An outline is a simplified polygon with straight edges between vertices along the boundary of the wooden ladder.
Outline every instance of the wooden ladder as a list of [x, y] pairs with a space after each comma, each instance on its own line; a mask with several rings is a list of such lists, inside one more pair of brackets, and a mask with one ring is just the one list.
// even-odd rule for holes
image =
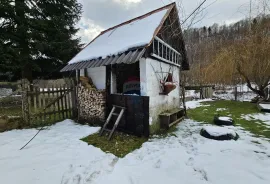
[[[113, 107], [103, 127], [100, 132], [100, 135], [101, 137], [104, 132], [108, 132], [110, 133], [108, 139], [109, 140], [111, 140], [111, 138], [113, 135], [123, 115], [125, 110], [125, 107], [121, 107], [119, 106], [113, 105]], [[108, 125], [113, 115], [116, 116], [118, 116], [116, 121], [112, 129], [113, 130], [107, 129], [107, 125]], [[115, 113], [116, 108], [117, 109], [121, 109], [120, 113]]]

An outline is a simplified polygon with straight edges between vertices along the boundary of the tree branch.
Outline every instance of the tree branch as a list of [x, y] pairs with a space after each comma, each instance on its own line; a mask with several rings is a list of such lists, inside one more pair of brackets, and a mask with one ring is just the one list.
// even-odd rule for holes
[[208, 0], [204, 0], [191, 14], [180, 24], [182, 25], [195, 13], [197, 13], [195, 12], [201, 8], [201, 6]]

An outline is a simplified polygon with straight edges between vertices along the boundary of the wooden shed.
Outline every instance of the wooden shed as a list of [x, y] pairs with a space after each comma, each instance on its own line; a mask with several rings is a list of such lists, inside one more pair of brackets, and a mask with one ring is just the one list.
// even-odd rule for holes
[[[104, 121], [108, 117], [113, 105], [121, 106], [126, 108], [124, 115], [120, 122], [118, 129], [138, 135], [148, 136], [160, 128], [159, 119], [159, 113], [180, 107], [180, 88], [179, 84], [181, 71], [189, 69], [183, 37], [178, 15], [178, 11], [175, 3], [173, 3], [108, 29], [102, 32], [94, 39], [65, 66], [61, 71], [66, 72], [77, 70], [77, 76], [83, 76], [89, 78], [97, 89], [88, 91], [86, 97], [94, 104], [90, 106], [81, 106], [82, 112], [88, 108], [95, 113], [86, 113], [89, 119]], [[78, 104], [88, 103], [84, 100]], [[98, 98], [93, 98], [93, 96], [98, 96]]]

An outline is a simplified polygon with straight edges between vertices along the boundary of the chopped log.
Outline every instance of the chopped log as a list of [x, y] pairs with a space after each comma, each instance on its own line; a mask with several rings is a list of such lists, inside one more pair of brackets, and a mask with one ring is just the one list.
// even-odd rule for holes
[[89, 85], [86, 85], [84, 80], [84, 84], [83, 84], [79, 86], [78, 101], [79, 99], [80, 116], [79, 114], [80, 119], [86, 119], [84, 120], [91, 119], [98, 119], [102, 122], [105, 118], [105, 108], [106, 100], [104, 91], [100, 91], [96, 89], [90, 88], [89, 89]]

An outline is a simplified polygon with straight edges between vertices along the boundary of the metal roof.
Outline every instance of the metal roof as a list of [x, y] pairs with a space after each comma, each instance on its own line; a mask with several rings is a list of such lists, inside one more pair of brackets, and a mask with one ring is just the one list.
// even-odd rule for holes
[[71, 71], [74, 70], [78, 70], [87, 68], [91, 68], [109, 65], [116, 64], [120, 64], [122, 63], [127, 64], [131, 64], [136, 62], [140, 60], [144, 54], [145, 53], [145, 49], [139, 49], [131, 51], [130, 51], [117, 55], [113, 56], [109, 56], [104, 59], [100, 58], [88, 61], [85, 61], [68, 65], [61, 69], [61, 72]]

